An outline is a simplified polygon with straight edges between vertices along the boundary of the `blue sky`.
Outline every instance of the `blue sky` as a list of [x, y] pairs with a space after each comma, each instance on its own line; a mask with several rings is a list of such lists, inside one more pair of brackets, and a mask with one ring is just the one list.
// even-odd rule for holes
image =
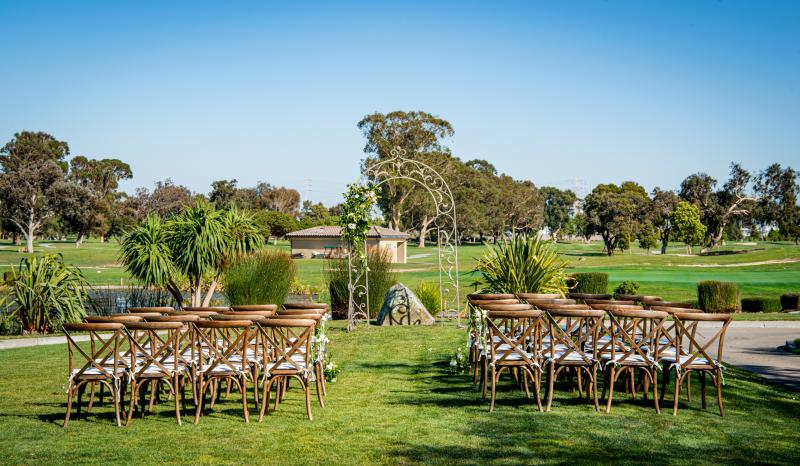
[[649, 190], [656, 185], [674, 189], [687, 174], [702, 170], [722, 180], [732, 160], [756, 171], [773, 162], [800, 166], [800, 2], [698, 1], [684, 2], [619, 1], [475, 2], [142, 2], [0, 2], [0, 137], [3, 143], [21, 129], [46, 131], [70, 143], [73, 155], [120, 158], [132, 164], [135, 179], [122, 186], [129, 192], [168, 177], [199, 192], [207, 192], [212, 179], [235, 178], [245, 187], [261, 180], [302, 190], [304, 178], [311, 179], [311, 200], [337, 203], [346, 183], [356, 179], [364, 142], [355, 123], [373, 111], [424, 110], [450, 120], [456, 131], [449, 143], [456, 157], [489, 159], [503, 172], [543, 185], [570, 186], [569, 178], [582, 177], [589, 184], [637, 179]]

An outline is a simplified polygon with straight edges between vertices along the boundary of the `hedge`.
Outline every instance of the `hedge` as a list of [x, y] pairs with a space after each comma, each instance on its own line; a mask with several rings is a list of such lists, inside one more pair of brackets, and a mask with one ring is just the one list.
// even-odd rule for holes
[[742, 312], [765, 312], [763, 313], [778, 312], [781, 310], [781, 302], [779, 298], [769, 297], [749, 297], [741, 299], [741, 308]]
[[574, 273], [568, 281], [568, 285], [571, 289], [569, 290], [574, 293], [597, 294], [607, 294], [608, 286], [608, 273], [592, 272], [588, 272], [584, 273]]
[[780, 297], [781, 309], [784, 310], [796, 310], [800, 309], [800, 293], [785, 293]]
[[708, 313], [724, 313], [737, 312], [740, 306], [738, 285], [732, 282], [710, 281], [703, 281], [698, 283], [698, 302], [700, 309]]

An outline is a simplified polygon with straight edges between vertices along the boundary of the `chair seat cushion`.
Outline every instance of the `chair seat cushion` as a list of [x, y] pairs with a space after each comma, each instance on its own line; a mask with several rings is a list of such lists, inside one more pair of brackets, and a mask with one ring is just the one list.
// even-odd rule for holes
[[[678, 364], [684, 365], [688, 363], [689, 367], [697, 365], [697, 366], [718, 365], [717, 361], [711, 359], [710, 363], [708, 359], [699, 356], [695, 358], [689, 363], [688, 362], [692, 355], [680, 355]], [[671, 356], [665, 356], [659, 359], [664, 362], [668, 364], [676, 364], [676, 359], [674, 355]]]
[[601, 360], [607, 362], [614, 361], [619, 363], [623, 365], [654, 365], [656, 360], [649, 356], [643, 357], [637, 354], [630, 355], [626, 357], [624, 353], [615, 353], [613, 359], [610, 353], [605, 353], [601, 355]]

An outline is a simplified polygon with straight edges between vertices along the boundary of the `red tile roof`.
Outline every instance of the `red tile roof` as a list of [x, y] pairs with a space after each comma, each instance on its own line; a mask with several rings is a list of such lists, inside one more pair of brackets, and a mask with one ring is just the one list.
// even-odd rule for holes
[[[302, 230], [295, 231], [286, 235], [290, 238], [309, 237], [315, 237], [328, 238], [341, 236], [341, 226], [318, 226]], [[410, 236], [406, 233], [380, 226], [372, 226], [367, 234], [368, 238], [390, 238], [405, 239]]]

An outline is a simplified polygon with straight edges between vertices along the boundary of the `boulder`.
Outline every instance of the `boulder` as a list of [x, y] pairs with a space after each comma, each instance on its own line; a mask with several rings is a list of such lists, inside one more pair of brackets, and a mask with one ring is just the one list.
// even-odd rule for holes
[[435, 320], [428, 311], [417, 296], [409, 288], [402, 284], [398, 284], [391, 287], [387, 293], [377, 319], [377, 325], [431, 325], [435, 323]]

